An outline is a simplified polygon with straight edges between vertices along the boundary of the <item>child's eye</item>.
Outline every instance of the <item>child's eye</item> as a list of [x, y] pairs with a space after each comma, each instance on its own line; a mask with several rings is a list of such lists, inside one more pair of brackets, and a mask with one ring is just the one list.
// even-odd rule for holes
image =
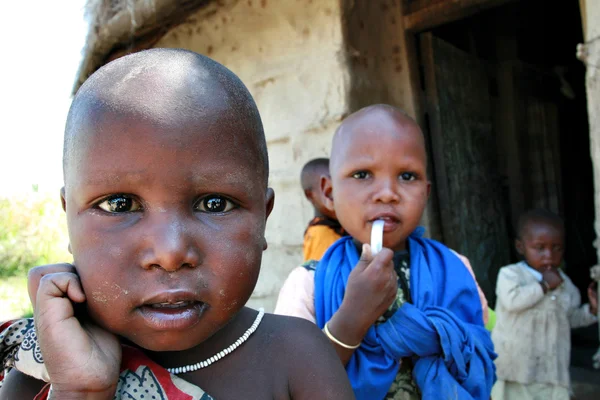
[[138, 201], [131, 197], [126, 195], [114, 195], [98, 203], [97, 207], [107, 212], [112, 213], [119, 213], [132, 212], [137, 211], [141, 209], [141, 205]]
[[363, 180], [361, 179], [366, 179], [371, 176], [370, 175], [367, 171], [356, 171], [352, 176], [353, 178]]
[[235, 208], [236, 205], [231, 201], [222, 196], [218, 195], [209, 195], [199, 200], [196, 205], [196, 209], [203, 212], [212, 213], [222, 213], [230, 211]]
[[417, 176], [414, 173], [410, 172], [405, 172], [401, 174], [400, 177], [403, 181], [411, 181], [415, 180]]

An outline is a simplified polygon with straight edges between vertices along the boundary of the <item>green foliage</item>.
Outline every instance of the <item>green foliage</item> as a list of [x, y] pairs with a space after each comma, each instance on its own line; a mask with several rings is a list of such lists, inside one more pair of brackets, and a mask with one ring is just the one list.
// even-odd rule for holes
[[68, 239], [65, 217], [60, 205], [58, 195], [52, 196], [46, 193], [33, 191], [29, 194], [11, 197], [0, 197], [0, 278], [15, 276], [24, 276], [31, 267], [43, 264], [72, 261], [67, 249]]
[[24, 276], [15, 276], [8, 278], [2, 278], [0, 281], [0, 322], [22, 317], [30, 317], [34, 314], [32, 308], [27, 291], [27, 278]]

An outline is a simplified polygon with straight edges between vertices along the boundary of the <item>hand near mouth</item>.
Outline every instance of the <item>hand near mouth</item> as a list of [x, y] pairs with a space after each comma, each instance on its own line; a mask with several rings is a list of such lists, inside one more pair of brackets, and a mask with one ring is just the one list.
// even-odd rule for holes
[[547, 283], [550, 290], [554, 290], [555, 289], [563, 283], [563, 279], [558, 271], [558, 269], [549, 267], [542, 274], [543, 280]]
[[29, 292], [34, 294], [32, 300], [37, 337], [46, 368], [52, 385], [54, 398], [113, 399], [118, 380], [121, 357], [121, 346], [116, 336], [89, 322], [78, 319], [75, 315], [74, 303], [83, 303], [86, 299], [78, 277], [73, 267], [68, 264], [58, 264], [34, 268], [29, 276]]

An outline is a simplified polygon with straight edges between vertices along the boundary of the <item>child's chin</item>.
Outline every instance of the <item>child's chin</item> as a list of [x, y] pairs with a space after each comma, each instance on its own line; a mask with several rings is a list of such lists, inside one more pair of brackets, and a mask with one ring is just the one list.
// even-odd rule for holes
[[148, 351], [157, 352], [170, 352], [183, 351], [188, 350], [202, 343], [202, 340], [190, 341], [189, 337], [185, 339], [181, 340], [173, 340], [172, 337], [167, 340], [163, 341], [159, 340], [141, 340], [132, 341], [134, 346]]
[[394, 240], [388, 241], [387, 242], [384, 238], [384, 244], [383, 242], [384, 247], [386, 247], [394, 251], [397, 251], [406, 249], [406, 242], [407, 238], [405, 237], [401, 237], [403, 238], [398, 238]]

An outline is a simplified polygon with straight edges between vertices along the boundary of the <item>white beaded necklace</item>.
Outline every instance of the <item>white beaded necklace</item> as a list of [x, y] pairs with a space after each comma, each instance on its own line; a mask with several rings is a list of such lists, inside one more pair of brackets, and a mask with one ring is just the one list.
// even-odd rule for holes
[[264, 309], [260, 308], [257, 316], [254, 322], [248, 330], [235, 342], [225, 349], [205, 360], [194, 364], [171, 368], [166, 368], [168, 372], [176, 375], [183, 373], [192, 372], [204, 368], [221, 359], [232, 352], [249, 338], [257, 329], [264, 315]]

